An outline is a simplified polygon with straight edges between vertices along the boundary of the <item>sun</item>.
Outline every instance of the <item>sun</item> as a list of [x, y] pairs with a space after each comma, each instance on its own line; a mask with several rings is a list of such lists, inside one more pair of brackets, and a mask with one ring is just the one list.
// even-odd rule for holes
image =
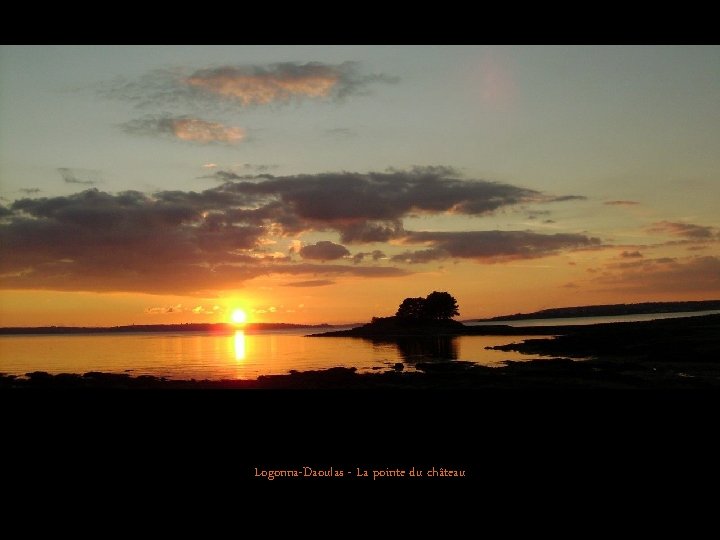
[[247, 316], [245, 311], [241, 309], [234, 309], [231, 314], [231, 319], [233, 323], [238, 324], [244, 324], [247, 320]]

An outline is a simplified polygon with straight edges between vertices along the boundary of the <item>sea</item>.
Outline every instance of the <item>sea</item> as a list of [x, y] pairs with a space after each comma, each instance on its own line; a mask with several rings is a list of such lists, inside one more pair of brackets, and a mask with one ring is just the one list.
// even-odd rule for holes
[[[508, 361], [526, 361], [538, 358], [537, 356], [487, 349], [494, 346], [538, 338], [538, 336], [469, 336], [412, 338], [402, 341], [387, 342], [345, 337], [306, 337], [313, 329], [248, 331], [238, 330], [224, 334], [205, 332], [115, 333], [54, 335], [0, 335], [0, 373], [21, 376], [37, 371], [82, 374], [92, 371], [146, 375], [182, 380], [254, 379], [262, 375], [286, 374], [292, 371], [320, 370], [335, 367], [355, 367], [360, 373], [393, 369], [401, 365], [405, 371], [414, 371], [420, 363], [453, 360], [471, 361], [484, 366], [501, 367]], [[712, 314], [720, 311], [554, 319], [535, 319], [475, 324], [504, 324], [521, 327], [636, 321]]]

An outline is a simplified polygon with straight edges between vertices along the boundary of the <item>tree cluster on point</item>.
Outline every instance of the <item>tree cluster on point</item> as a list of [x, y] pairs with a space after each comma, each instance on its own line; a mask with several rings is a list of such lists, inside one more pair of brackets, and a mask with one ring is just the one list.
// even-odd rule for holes
[[424, 298], [421, 297], [404, 299], [397, 311], [395, 317], [402, 320], [411, 321], [427, 321], [448, 320], [455, 316], [459, 315], [458, 305], [456, 299], [447, 292], [442, 292], [434, 291]]

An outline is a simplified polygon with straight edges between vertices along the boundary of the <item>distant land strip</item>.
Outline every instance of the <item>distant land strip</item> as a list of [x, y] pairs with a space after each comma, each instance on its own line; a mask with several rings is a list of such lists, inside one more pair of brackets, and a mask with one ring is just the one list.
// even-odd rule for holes
[[519, 313], [482, 319], [472, 319], [464, 322], [512, 321], [517, 320], [586, 317], [611, 316], [687, 312], [713, 310], [720, 310], [720, 300], [706, 300], [700, 301], [650, 302], [630, 304], [618, 304], [552, 308], [529, 313]]
[[346, 325], [316, 324], [318, 325], [279, 323], [250, 323], [240, 326], [228, 323], [186, 323], [181, 324], [131, 325], [107, 327], [84, 327], [62, 326], [30, 327], [6, 327], [0, 328], [0, 335], [35, 334], [83, 334], [106, 333], [128, 333], [147, 332], [152, 333], [175, 332], [204, 332], [230, 334], [240, 329], [247, 332], [281, 330], [306, 329], [327, 329]]

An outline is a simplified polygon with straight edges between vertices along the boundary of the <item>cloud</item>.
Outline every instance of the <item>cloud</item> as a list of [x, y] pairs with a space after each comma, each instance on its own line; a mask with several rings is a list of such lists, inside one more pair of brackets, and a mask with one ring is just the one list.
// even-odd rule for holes
[[9, 207], [0, 225], [0, 286], [6, 288], [196, 294], [241, 286], [243, 282], [262, 275], [277, 274], [324, 276], [333, 275], [388, 277], [407, 275], [407, 271], [391, 267], [324, 264], [292, 263], [289, 258], [265, 252], [265, 238], [269, 231], [263, 211], [238, 209], [233, 206], [241, 201], [232, 195], [210, 190], [201, 193], [168, 191], [148, 195], [133, 190], [112, 195], [93, 188], [73, 195], [16, 200]]
[[144, 309], [144, 313], [151, 314], [163, 314], [178, 313], [190, 311], [188, 308], [184, 308], [182, 304], [177, 304], [173, 306], [167, 306], [149, 307]]
[[397, 82], [396, 78], [381, 74], [362, 74], [358, 63], [346, 62], [339, 64], [285, 62], [263, 65], [248, 65], [224, 66], [202, 69], [189, 73], [183, 69], [157, 70], [147, 73], [135, 80], [116, 79], [104, 84], [100, 90], [102, 96], [129, 100], [140, 106], [224, 106], [245, 107], [312, 100], [335, 100], [363, 92], [372, 84]]
[[644, 256], [638, 251], [623, 251], [620, 255], [621, 258], [641, 258]]
[[443, 232], [420, 231], [407, 233], [402, 243], [422, 243], [431, 246], [427, 249], [410, 251], [390, 257], [392, 261], [415, 264], [450, 258], [464, 258], [487, 262], [497, 262], [518, 259], [537, 258], [555, 254], [561, 251], [600, 245], [600, 239], [578, 234], [543, 234], [525, 231], [477, 231]]
[[[565, 250], [599, 245], [599, 240], [576, 234], [545, 235], [520, 231], [474, 231], [456, 232], [406, 231], [403, 225], [404, 217], [422, 215], [486, 215], [504, 207], [519, 204], [548, 202], [552, 197], [533, 190], [485, 180], [456, 178], [456, 172], [444, 166], [373, 173], [346, 172], [288, 176], [242, 176], [223, 170], [212, 175], [223, 180], [222, 184], [202, 191], [166, 190], [148, 194], [133, 190], [112, 194], [93, 188], [68, 196], [21, 198], [7, 205], [0, 227], [0, 287], [7, 288], [201, 294], [241, 286], [246, 281], [259, 276], [275, 274], [306, 276], [308, 280], [328, 279], [335, 276], [390, 277], [409, 275], [410, 271], [391, 265], [395, 262], [417, 262], [447, 258], [464, 258], [491, 263], [505, 259], [539, 257]], [[387, 259], [379, 248], [352, 255], [344, 243], [389, 242], [420, 246], [422, 250]], [[290, 242], [302, 232], [337, 234], [341, 243], [323, 240], [295, 250], [305, 261], [295, 261], [279, 252], [287, 248], [275, 245], [280, 241]], [[347, 257], [347, 264], [311, 261], [337, 261]]]
[[57, 170], [66, 183], [85, 185], [94, 185], [99, 183], [100, 176], [100, 172], [95, 170], [83, 169], [59, 168]]
[[639, 205], [640, 203], [636, 201], [626, 200], [611, 200], [613, 201], [608, 201], [604, 202], [605, 205], [618, 206], [628, 206]]
[[30, 195], [38, 193], [42, 192], [41, 191], [41, 189], [37, 188], [22, 188], [18, 190], [22, 193], [24, 193]]
[[714, 235], [713, 231], [713, 227], [676, 222], [662, 221], [654, 224], [648, 228], [648, 232], [662, 234], [679, 237], [692, 240], [707, 240], [712, 239]]
[[573, 195], [567, 195], [565, 196], [561, 196], [551, 197], [546, 200], [546, 202], [562, 202], [580, 200], [587, 200], [587, 197], [583, 196]]
[[279, 168], [279, 165], [275, 164], [261, 164], [245, 163], [241, 165], [245, 171], [249, 171], [257, 173], [265, 173], [271, 170]]
[[371, 252], [359, 252], [353, 255], [353, 263], [358, 264], [364, 260], [364, 258], [368, 256], [372, 258], [373, 261], [377, 261], [383, 259], [387, 257], [383, 251], [378, 250], [374, 250]]
[[546, 216], [550, 214], [550, 211], [546, 210], [530, 210], [526, 212], [526, 218], [529, 220], [534, 220], [541, 216]]
[[303, 281], [288, 283], [284, 286], [297, 287], [316, 287], [330, 285], [335, 283], [335, 281], [329, 280], [306, 280], [308, 281]]
[[[121, 125], [121, 129], [127, 133], [134, 135], [142, 135], [167, 137], [183, 141], [203, 144], [218, 143], [235, 144], [244, 140], [246, 134], [244, 129], [237, 127], [231, 127], [215, 122], [184, 116], [175, 117], [167, 115], [148, 116], [130, 121]], [[206, 168], [217, 167], [213, 164], [206, 164]]]
[[299, 253], [305, 259], [328, 260], [336, 260], [350, 255], [350, 252], [344, 246], [328, 241], [320, 241], [314, 244], [301, 247]]
[[407, 170], [391, 170], [386, 172], [355, 173], [349, 172], [288, 176], [265, 175], [246, 178], [231, 171], [218, 171], [210, 175], [225, 183], [216, 190], [259, 202], [264, 201], [268, 211], [273, 204], [277, 223], [290, 233], [311, 229], [332, 229], [340, 232], [342, 243], [359, 243], [382, 242], [405, 235], [401, 218], [408, 215], [427, 214], [486, 215], [506, 206], [532, 202], [541, 203], [554, 201], [556, 197], [548, 196], [536, 191], [507, 184], [478, 179], [461, 179], [455, 170], [445, 167], [420, 167]]
[[627, 292], [633, 292], [652, 293], [657, 295], [679, 293], [698, 293], [717, 294], [720, 290], [720, 259], [716, 256], [700, 256], [681, 260], [665, 258], [640, 261], [631, 266], [612, 266], [606, 274], [596, 279], [596, 283], [603, 285], [611, 290], [619, 290]]

